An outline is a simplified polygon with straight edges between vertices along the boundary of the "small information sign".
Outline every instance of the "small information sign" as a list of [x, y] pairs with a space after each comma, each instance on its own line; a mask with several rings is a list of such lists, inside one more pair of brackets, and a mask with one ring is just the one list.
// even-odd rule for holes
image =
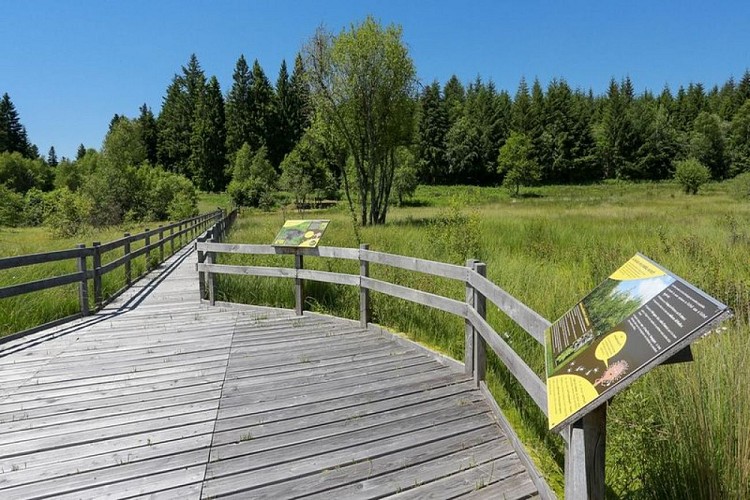
[[273, 246], [294, 247], [313, 248], [317, 246], [330, 221], [328, 220], [287, 220], [275, 238]]
[[728, 307], [668, 271], [641, 254], [636, 254], [545, 331], [545, 341], [549, 428], [554, 431], [572, 423], [630, 384], [652, 367], [658, 365], [689, 345], [691, 341], [731, 314]]

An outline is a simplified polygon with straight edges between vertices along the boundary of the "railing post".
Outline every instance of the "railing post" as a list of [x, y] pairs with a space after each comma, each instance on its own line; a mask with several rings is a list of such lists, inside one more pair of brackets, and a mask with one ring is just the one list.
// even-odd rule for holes
[[124, 266], [125, 272], [125, 277], [126, 283], [128, 287], [132, 284], [132, 278], [131, 259], [130, 255], [131, 251], [130, 238], [130, 233], [124, 233], [124, 238], [126, 238], [124, 245], [124, 255], [126, 258]]
[[[82, 274], [81, 281], [79, 285], [79, 301], [82, 315], [87, 316], [90, 314], [88, 297], [88, 291], [86, 261], [86, 256], [85, 251], [82, 252], [77, 261], [77, 271]], [[76, 248], [84, 250], [85, 248], [85, 244], [78, 244]]]
[[[209, 270], [207, 273], [207, 283], [209, 298], [209, 304], [214, 307], [215, 304], [215, 293], [214, 278], [214, 274]], [[205, 260], [208, 265], [215, 263], [215, 254], [211, 251], [207, 251]], [[215, 243], [215, 240], [212, 238], [208, 240], [208, 243]]]
[[146, 272], [150, 272], [150, 249], [147, 248], [150, 246], [150, 237], [149, 233], [150, 229], [146, 228], [145, 231], [146, 235], [145, 236], [145, 241], [144, 245], [147, 249], [145, 255], [145, 259], [146, 261], [145, 266]]
[[103, 302], [102, 291], [101, 259], [100, 242], [93, 242], [93, 264], [92, 264], [94, 275], [94, 296], [95, 306], [97, 310], [101, 308]]
[[170, 255], [174, 255], [174, 226], [173, 223], [170, 227], [169, 240], [170, 238]]
[[569, 436], [569, 442], [565, 457], [565, 498], [586, 498], [592, 500], [605, 499], [605, 460], [606, 438], [606, 418], [607, 404], [606, 402], [573, 424], [568, 428]]
[[360, 244], [360, 283], [359, 287], [360, 301], [360, 321], [362, 328], [367, 328], [367, 324], [371, 322], [371, 309], [370, 304], [369, 289], [362, 286], [362, 278], [366, 278], [369, 277], [369, 261], [362, 258], [362, 251], [366, 251], [370, 248], [368, 244]]
[[[300, 316], [303, 314], [305, 297], [304, 296], [304, 281], [296, 276], [295, 281], [295, 310], [296, 314]], [[295, 254], [295, 272], [303, 268], [303, 255], [300, 254], [298, 249]]]
[[[198, 275], [199, 285], [199, 294], [200, 300], [204, 299], [206, 295], [205, 293], [206, 283], [206, 277], [204, 271], [199, 271]], [[199, 244], [203, 242], [203, 238], [198, 238], [195, 244], [197, 251], [197, 259], [199, 264], [205, 263], [205, 254], [202, 249], [198, 248]]]
[[[473, 376], [474, 370], [474, 329], [470, 319], [465, 319], [465, 350], [464, 354], [465, 374], [468, 376]], [[474, 290], [467, 277], [465, 295], [467, 307], [474, 308]], [[474, 272], [474, 266], [478, 261], [474, 259], [467, 259], [466, 266], [468, 269], [468, 273]]]
[[164, 247], [163, 230], [163, 226], [159, 224], [158, 228], [159, 242], [159, 263], [164, 262]]
[[[481, 381], [485, 380], [486, 368], [486, 342], [475, 328], [473, 334], [473, 344], [474, 356], [473, 367], [475, 384], [478, 388]], [[482, 319], [486, 319], [486, 297], [475, 289], [473, 301], [475, 310]], [[477, 262], [474, 266], [475, 272], [481, 276], [486, 277], [486, 263]]]

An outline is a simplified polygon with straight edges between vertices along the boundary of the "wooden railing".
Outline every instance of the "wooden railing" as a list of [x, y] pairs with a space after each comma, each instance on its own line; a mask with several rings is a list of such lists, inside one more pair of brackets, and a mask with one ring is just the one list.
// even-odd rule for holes
[[[486, 320], [486, 302], [490, 301], [540, 344], [541, 349], [544, 342], [544, 332], [550, 325], [549, 321], [486, 278], [486, 264], [472, 260], [467, 261], [466, 266], [462, 266], [373, 251], [363, 244], [359, 249], [330, 247], [310, 249], [285, 248], [266, 245], [226, 244], [208, 241], [200, 241], [196, 243], [199, 257], [198, 271], [202, 285], [206, 288], [209, 304], [215, 304], [214, 274], [228, 274], [285, 278], [294, 280], [296, 314], [302, 315], [304, 306], [304, 282], [307, 280], [360, 287], [360, 323], [365, 328], [371, 321], [370, 290], [450, 313], [463, 318], [465, 322], [465, 370], [490, 400], [495, 402], [485, 383], [486, 351], [488, 345], [519, 382], [542, 412], [547, 415], [547, 395], [545, 383], [492, 327]], [[565, 498], [604, 498], [604, 462], [606, 419], [606, 405], [603, 405], [560, 433], [566, 444], [565, 467]], [[370, 277], [368, 266], [372, 263], [460, 281], [466, 288], [465, 302], [458, 300], [398, 285]], [[291, 254], [295, 256], [295, 268], [226, 265], [217, 264], [216, 255], [221, 253], [263, 255]], [[359, 275], [304, 269], [302, 259], [307, 256], [335, 258], [359, 262]], [[545, 482], [539, 490], [543, 497], [553, 496]], [[500, 423], [510, 429], [500, 409], [496, 408], [505, 422]]]
[[[94, 242], [90, 248], [81, 243], [73, 249], [10, 257], [0, 258], [0, 270], [16, 268], [38, 264], [71, 260], [76, 261], [76, 272], [8, 286], [0, 287], [0, 299], [18, 296], [37, 291], [78, 283], [80, 311], [76, 314], [47, 323], [19, 333], [26, 334], [89, 314], [101, 308], [123, 292], [135, 281], [165, 260], [165, 246], [169, 255], [195, 239], [211, 225], [223, 219], [221, 209], [213, 212], [197, 216], [154, 229], [147, 229], [137, 234], [125, 233], [122, 238], [106, 243]], [[102, 278], [109, 273], [124, 266], [125, 283], [123, 287], [105, 297], [103, 291]], [[145, 270], [140, 276], [132, 276], [132, 260], [145, 255]], [[89, 281], [92, 281], [93, 305], [89, 297]], [[122, 254], [113, 257], [109, 252], [117, 252]]]

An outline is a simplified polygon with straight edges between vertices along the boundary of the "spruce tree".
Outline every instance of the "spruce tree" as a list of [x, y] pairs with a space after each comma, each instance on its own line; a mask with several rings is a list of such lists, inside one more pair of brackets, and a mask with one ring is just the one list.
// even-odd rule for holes
[[275, 115], [274, 120], [275, 126], [268, 132], [271, 139], [269, 146], [269, 159], [274, 166], [278, 166], [286, 155], [291, 151], [295, 144], [291, 129], [292, 125], [291, 121], [293, 112], [291, 98], [291, 85], [287, 68], [286, 61], [283, 59], [281, 65], [276, 83], [275, 94], [275, 106], [274, 104]]
[[257, 151], [262, 147], [267, 147], [271, 141], [271, 134], [275, 125], [274, 91], [257, 59], [254, 62], [251, 74], [249, 92], [249, 112], [250, 124], [249, 134], [246, 141], [253, 151]]
[[229, 157], [233, 158], [237, 151], [247, 142], [250, 135], [251, 124], [250, 107], [251, 109], [250, 96], [251, 73], [243, 54], [237, 60], [233, 76], [233, 83], [226, 100], [225, 106], [226, 114], [226, 150]]
[[175, 75], [168, 89], [161, 112], [157, 121], [158, 136], [157, 145], [157, 154], [159, 162], [167, 169], [187, 176], [192, 179], [190, 159], [191, 151], [191, 140], [195, 115], [195, 110], [205, 91], [205, 75], [201, 69], [196, 55], [192, 54], [187, 66], [182, 67], [182, 75]]
[[289, 124], [292, 144], [295, 145], [301, 140], [305, 132], [311, 124], [312, 118], [312, 107], [310, 101], [310, 95], [308, 86], [306, 79], [302, 56], [298, 53], [296, 57], [293, 71], [290, 79], [289, 100], [289, 112], [291, 113], [289, 117]]
[[206, 191], [219, 191], [224, 189], [227, 181], [225, 177], [226, 151], [226, 136], [224, 106], [224, 102], [219, 83], [215, 76], [212, 76], [203, 95], [198, 102], [195, 112], [191, 141], [190, 169], [199, 188]]
[[428, 184], [435, 184], [447, 182], [448, 168], [446, 153], [446, 138], [449, 128], [448, 115], [445, 103], [440, 96], [440, 84], [436, 81], [425, 88], [420, 99], [421, 109], [417, 138], [417, 166], [421, 179]]
[[727, 174], [726, 149], [723, 125], [720, 116], [703, 111], [698, 115], [693, 125], [693, 130], [690, 137], [689, 150], [690, 156], [696, 159], [710, 170], [711, 174], [714, 179], [721, 179], [725, 178]]
[[0, 100], [0, 141], [0, 152], [17, 152], [28, 158], [36, 158], [38, 155], [35, 146], [29, 143], [25, 127], [21, 123], [18, 113], [8, 94], [6, 92]]
[[529, 90], [528, 86], [524, 77], [522, 77], [519, 84], [513, 103], [512, 112], [512, 121], [511, 125], [512, 130], [528, 135], [532, 128], [531, 105]]
[[84, 145], [80, 144], [77, 150], [76, 157], [76, 161], [80, 160], [84, 157], [86, 153], [86, 149]]
[[448, 116], [449, 125], [453, 126], [463, 115], [463, 108], [465, 100], [465, 88], [456, 75], [454, 73], [446, 83], [443, 90], [443, 94]]
[[56, 167], [59, 163], [56, 152], [54, 146], [51, 146], [48, 152], [47, 159], [47, 164], [51, 167]]
[[[138, 120], [140, 128], [141, 138], [146, 150], [146, 159], [153, 167], [158, 163], [157, 153], [158, 131], [156, 120], [153, 113], [149, 107], [144, 103], [140, 108], [140, 114]], [[85, 148], [82, 153], [85, 154]]]

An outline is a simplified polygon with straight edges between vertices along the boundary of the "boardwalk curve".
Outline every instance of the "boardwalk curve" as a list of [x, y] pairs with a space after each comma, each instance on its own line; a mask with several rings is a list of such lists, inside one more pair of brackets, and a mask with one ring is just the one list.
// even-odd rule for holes
[[96, 315], [3, 344], [0, 360], [0, 498], [126, 498], [142, 496], [156, 498], [456, 498], [533, 498], [539, 494], [515, 447], [498, 424], [489, 404], [467, 376], [449, 361], [386, 332], [361, 328], [358, 323], [316, 314], [294, 315], [292, 311], [246, 306], [207, 306], [199, 301], [194, 251], [185, 249]]

